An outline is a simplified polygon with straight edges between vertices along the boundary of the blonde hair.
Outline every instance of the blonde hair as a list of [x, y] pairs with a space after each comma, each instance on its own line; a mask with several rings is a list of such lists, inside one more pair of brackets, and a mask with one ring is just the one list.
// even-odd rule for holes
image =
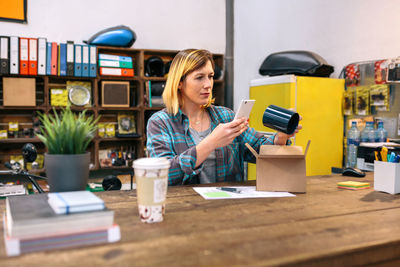
[[[174, 58], [171, 64], [165, 88], [162, 97], [167, 109], [167, 112], [176, 115], [178, 112], [180, 106], [183, 105], [183, 100], [178, 89], [179, 83], [185, 79], [187, 75], [205, 66], [208, 61], [210, 61], [214, 70], [215, 64], [212, 55], [209, 51], [205, 50], [195, 49], [187, 49], [179, 52]], [[207, 104], [203, 106], [204, 108], [210, 106], [214, 101], [211, 93]]]

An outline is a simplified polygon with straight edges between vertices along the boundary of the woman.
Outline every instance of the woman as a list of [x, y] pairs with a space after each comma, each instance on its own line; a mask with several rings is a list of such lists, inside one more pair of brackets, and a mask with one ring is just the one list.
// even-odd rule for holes
[[268, 144], [285, 145], [290, 137], [294, 135], [289, 135], [279, 132], [270, 138], [266, 138], [248, 126], [247, 118], [241, 118], [234, 120], [234, 111], [221, 106], [213, 106], [212, 90], [213, 86], [214, 62], [211, 53], [206, 50], [187, 49], [179, 52], [175, 57], [171, 65], [165, 88], [163, 94], [163, 98], [166, 108], [153, 114], [147, 124], [147, 150], [150, 157], [168, 157], [171, 161], [171, 166], [169, 172], [169, 185], [205, 183], [228, 181], [243, 181], [243, 160], [255, 162], [255, 158], [245, 146], [247, 142], [258, 152], [261, 145]]

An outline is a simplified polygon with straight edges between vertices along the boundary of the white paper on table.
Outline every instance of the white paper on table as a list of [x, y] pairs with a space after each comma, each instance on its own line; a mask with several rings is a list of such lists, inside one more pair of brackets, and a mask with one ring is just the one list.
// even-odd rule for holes
[[260, 198], [283, 197], [295, 197], [296, 195], [286, 192], [276, 192], [256, 191], [256, 186], [226, 186], [230, 188], [235, 188], [241, 191], [239, 193], [224, 191], [217, 189], [219, 187], [194, 187], [192, 188], [206, 200], [215, 199], [229, 199], [252, 198]]

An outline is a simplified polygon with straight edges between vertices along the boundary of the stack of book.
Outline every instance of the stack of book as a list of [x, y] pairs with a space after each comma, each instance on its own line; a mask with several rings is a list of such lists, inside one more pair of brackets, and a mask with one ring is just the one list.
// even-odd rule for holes
[[132, 77], [134, 76], [133, 62], [131, 57], [115, 55], [107, 54], [103, 54], [99, 53], [99, 59], [98, 63], [100, 72], [100, 75], [123, 76]]
[[41, 194], [22, 196], [11, 196], [6, 199], [6, 211], [3, 219], [4, 227], [4, 238], [7, 256], [14, 256], [31, 252], [76, 247], [120, 241], [120, 230], [118, 225], [114, 224], [114, 212], [106, 208], [103, 201], [91, 192], [87, 191]]

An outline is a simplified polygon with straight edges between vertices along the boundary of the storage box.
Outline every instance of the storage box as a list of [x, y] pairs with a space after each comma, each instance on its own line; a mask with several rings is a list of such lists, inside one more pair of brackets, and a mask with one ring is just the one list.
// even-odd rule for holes
[[400, 163], [395, 163], [380, 161], [374, 161], [374, 190], [377, 191], [388, 192], [386, 193], [395, 194], [400, 193]]
[[101, 106], [104, 107], [129, 107], [130, 103], [130, 84], [127, 80], [127, 82], [107, 81], [102, 81], [101, 83], [102, 95], [102, 102]]
[[60, 89], [52, 88], [50, 91], [50, 98], [51, 106], [67, 106], [68, 104], [68, 93], [67, 89], [61, 88]]
[[246, 144], [246, 145], [254, 155], [256, 158], [256, 191], [280, 191], [289, 192], [306, 193], [306, 165], [305, 161], [310, 142], [308, 141], [304, 154], [301, 146], [286, 146], [266, 145], [260, 146], [260, 153], [257, 153], [250, 145]]
[[36, 89], [35, 78], [15, 78], [3, 77], [3, 106], [36, 106]]

